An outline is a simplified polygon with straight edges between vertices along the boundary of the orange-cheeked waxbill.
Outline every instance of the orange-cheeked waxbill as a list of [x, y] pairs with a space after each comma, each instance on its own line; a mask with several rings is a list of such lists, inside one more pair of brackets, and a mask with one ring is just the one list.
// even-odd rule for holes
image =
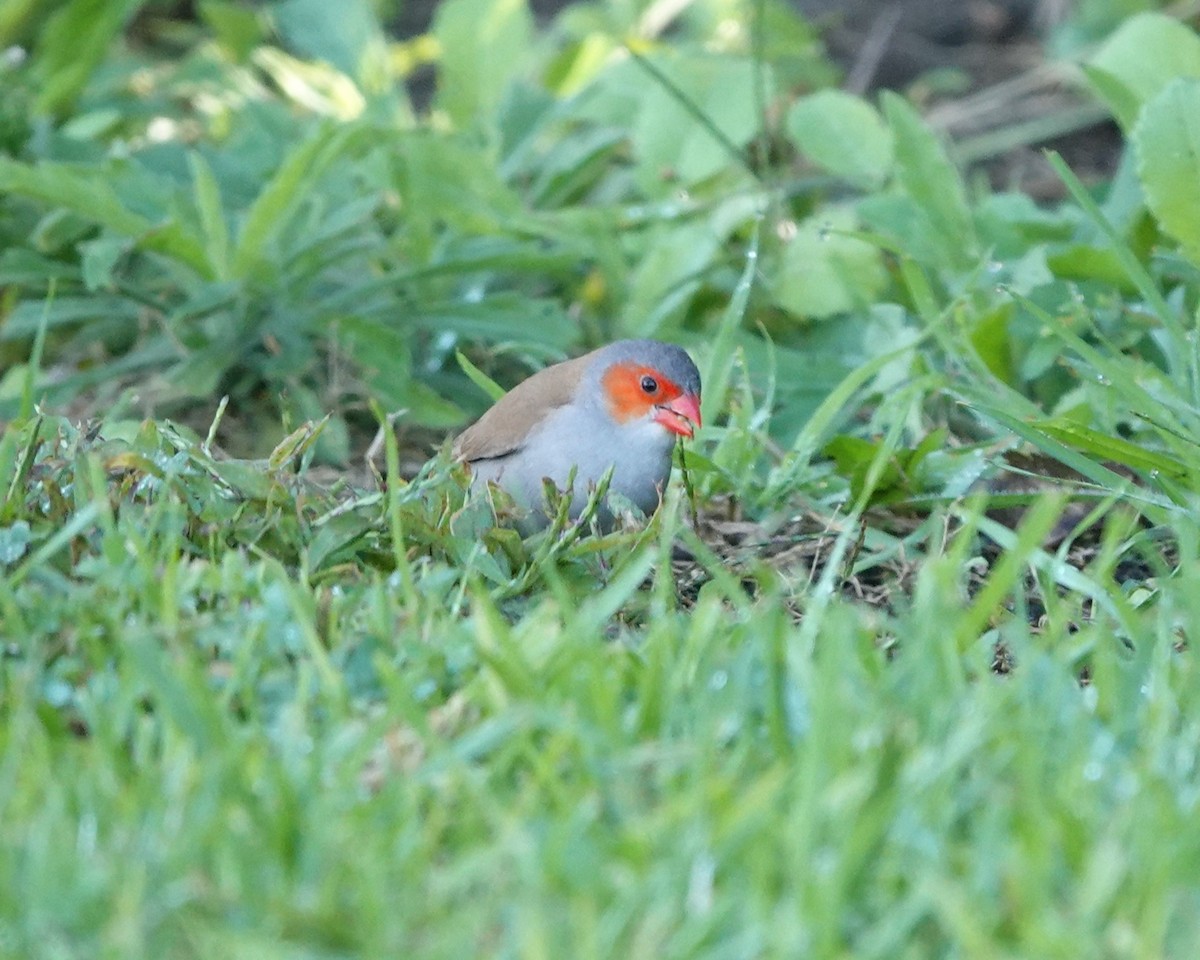
[[[590, 492], [610, 467], [614, 468], [609, 491], [620, 494], [648, 515], [658, 508], [670, 474], [676, 437], [691, 438], [700, 422], [701, 380], [695, 365], [683, 348], [651, 339], [621, 340], [536, 373], [509, 391], [457, 438], [453, 454], [470, 467], [473, 491], [495, 482], [528, 514], [525, 530], [539, 529], [547, 525], [543, 481], [546, 477], [565, 492], [571, 471], [575, 472], [569, 516], [578, 518]], [[602, 506], [598, 516], [603, 526], [611, 525], [611, 512]]]

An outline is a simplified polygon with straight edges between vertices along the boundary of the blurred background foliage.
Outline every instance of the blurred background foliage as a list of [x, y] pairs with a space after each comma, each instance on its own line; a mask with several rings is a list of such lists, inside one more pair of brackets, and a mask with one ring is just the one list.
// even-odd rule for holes
[[[115, 419], [157, 415], [204, 423], [223, 394], [232, 398], [224, 442], [252, 453], [271, 449], [285, 426], [335, 412], [319, 442], [319, 457], [343, 463], [377, 400], [426, 446], [486, 404], [454, 362], [460, 350], [503, 383], [579, 349], [622, 336], [654, 336], [687, 344], [710, 370], [715, 348], [741, 358], [771, 403], [770, 438], [786, 449], [819, 405], [851, 372], [908, 344], [915, 349], [871, 384], [878, 392], [933, 369], [969, 404], [1012, 393], [1047, 415], [1134, 438], [1146, 428], [1103, 402], [1094, 373], [1064, 360], [1063, 328], [1110, 340], [1190, 395], [1193, 377], [1171, 381], [1171, 343], [1155, 310], [1134, 297], [1138, 284], [1086, 209], [1057, 183], [1044, 198], [997, 158], [1088, 130], [1105, 215], [1143, 267], [1191, 302], [1194, 266], [1176, 256], [1151, 256], [1167, 225], [1116, 130], [1157, 92], [1134, 42], [1102, 41], [1132, 23], [1177, 33], [1162, 41], [1190, 64], [1192, 31], [1136, 0], [991, 4], [1009, 19], [994, 27], [997, 50], [1011, 33], [1033, 36], [1057, 57], [1050, 108], [1029, 118], [1019, 89], [992, 130], [956, 135], [983, 82], [966, 71], [929, 70], [837, 56], [839, 37], [858, 26], [868, 34], [896, 11], [954, 45], [964, 13], [911, 4], [712, 0], [529, 5], [521, 0], [452, 0], [422, 7], [389, 0], [197, 0], [8, 0], [0, 9], [0, 361], [0, 416], [14, 416], [31, 372], [37, 397], [56, 407]], [[728, 308], [753, 251], [750, 300], [731, 321]], [[988, 432], [947, 410], [933, 419], [969, 437]], [[39, 334], [45, 345], [35, 369], [29, 359]], [[907, 98], [875, 89], [898, 80]]]

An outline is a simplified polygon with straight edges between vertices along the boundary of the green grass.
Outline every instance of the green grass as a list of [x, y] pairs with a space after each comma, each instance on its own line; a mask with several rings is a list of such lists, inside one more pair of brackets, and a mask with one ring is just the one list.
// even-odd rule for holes
[[[497, 0], [448, 0], [428, 37], [389, 46], [376, 3], [299, 0], [260, 11], [213, 1], [189, 21], [154, 3], [125, 2], [92, 23], [89, 2], [29, 2], [0, 17], [0, 41], [29, 44], [29, 62], [0, 64], [12, 92], [0, 107], [0, 891], [0, 958], [467, 958], [1192, 958], [1200, 945], [1200, 684], [1192, 635], [1200, 617], [1200, 385], [1197, 154], [1189, 149], [1200, 42], [1186, 24], [1090, 0], [1057, 33], [1127, 137], [1113, 181], [1086, 185], [1052, 155], [1063, 197], [1045, 206], [964, 173], [907, 99], [840, 94], [815, 30], [784, 5], [691, 3], [663, 41], [630, 5], [576, 6], [538, 34], [526, 7]], [[442, 441], [502, 384], [587, 345], [630, 334], [685, 343], [705, 375], [704, 428], [685, 451], [686, 472], [650, 524], [595, 538], [564, 523], [525, 543], [471, 501]], [[408, 103], [403, 71], [433, 57], [443, 77], [426, 114]]]
[[[419, 532], [422, 518], [457, 504], [462, 486], [442, 470], [338, 506], [284, 465], [260, 467], [261, 501], [195, 466], [206, 461], [200, 444], [153, 430], [124, 442], [87, 441], [62, 422], [43, 421], [27, 475], [28, 547], [6, 526], [9, 571], [0, 588], [5, 639], [0, 754], [3, 886], [20, 893], [0, 906], [5, 948], [13, 956], [834, 956], [1186, 956], [1197, 937], [1198, 680], [1193, 656], [1178, 647], [1200, 614], [1196, 564], [1138, 585], [1154, 602], [1121, 601], [1119, 617], [1053, 588], [1054, 565], [1039, 559], [1042, 533], [1062, 502], [1034, 511], [968, 602], [977, 536], [968, 525], [942, 545], [946, 516], [909, 535], [914, 582], [885, 609], [813, 593], [802, 570], [750, 558], [739, 577], [713, 562], [696, 594], [680, 597], [669, 560], [679, 502], [644, 536], [625, 534], [594, 556], [588, 541], [508, 571], [479, 562], [479, 540]], [[1088, 574], [1109, 572], [1131, 525], [1114, 523]], [[1030, 569], [1046, 576], [1046, 615], [1039, 624], [1024, 615]], [[339, 519], [351, 546], [329, 551], [322, 532]], [[991, 672], [997, 641], [1016, 663], [1009, 674]], [[389, 515], [410, 548], [398, 555], [388, 539]], [[1180, 548], [1196, 545], [1195, 523], [1179, 523]]]

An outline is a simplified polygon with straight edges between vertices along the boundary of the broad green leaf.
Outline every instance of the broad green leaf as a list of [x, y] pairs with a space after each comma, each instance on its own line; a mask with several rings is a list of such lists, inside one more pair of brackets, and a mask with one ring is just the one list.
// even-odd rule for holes
[[32, 540], [30, 524], [23, 520], [19, 520], [9, 526], [0, 528], [0, 567], [9, 566], [21, 559], [25, 554]]
[[566, 47], [550, 64], [543, 78], [547, 88], [559, 97], [567, 97], [576, 94], [596, 77], [613, 54], [616, 38], [610, 33], [603, 31], [588, 32], [576, 42]]
[[36, 105], [39, 112], [60, 115], [65, 113], [81, 92], [94, 71], [109, 52], [110, 46], [135, 12], [147, 0], [70, 0], [51, 16], [44, 27], [34, 50], [33, 71], [39, 81]]
[[265, 500], [269, 498], [278, 486], [274, 478], [263, 469], [263, 465], [260, 461], [230, 460], [213, 460], [207, 464], [207, 468], [224, 482], [236, 493], [248, 499]]
[[840, 473], [850, 480], [852, 495], [857, 498], [864, 492], [868, 475], [875, 470], [870, 493], [873, 502], [886, 501], [891, 494], [913, 492], [903, 489], [903, 462], [908, 451], [896, 449], [888, 451], [882, 470], [875, 465], [881, 451], [882, 442], [844, 434], [833, 437], [825, 446], [823, 453], [834, 460]]
[[1124, 128], [1132, 127], [1142, 106], [1173, 80], [1182, 77], [1200, 77], [1200, 37], [1176, 19], [1156, 12], [1146, 12], [1129, 18], [1108, 39], [1084, 66], [1086, 75]]
[[1010, 331], [1013, 309], [1009, 301], [982, 313], [976, 317], [969, 332], [970, 343], [981, 361], [996, 378], [1011, 386], [1016, 379], [1013, 358], [1013, 346]]
[[630, 287], [622, 318], [623, 331], [634, 336], [652, 336], [664, 323], [667, 316], [683, 308], [694, 293], [704, 272], [712, 267], [721, 252], [721, 239], [710, 220], [665, 225], [648, 232], [648, 248], [630, 279]]
[[1026, 295], [1053, 282], [1055, 278], [1048, 265], [1046, 246], [1037, 245], [1030, 247], [1023, 256], [1004, 264], [1004, 279], [1008, 288], [1022, 295]]
[[830, 173], [865, 189], [879, 186], [890, 171], [894, 153], [892, 133], [875, 109], [863, 99], [838, 90], [829, 89], [801, 98], [792, 105], [787, 118], [787, 131], [794, 144], [815, 163]]
[[11, 247], [0, 254], [0, 285], [26, 285], [36, 289], [45, 287], [50, 281], [60, 281], [77, 278], [80, 272], [69, 264], [41, 255], [35, 251], [19, 247]]
[[49, 330], [76, 325], [93, 320], [126, 321], [132, 325], [139, 317], [139, 308], [131, 301], [120, 296], [95, 294], [85, 297], [58, 297], [48, 304], [41, 300], [28, 300], [20, 302], [0, 324], [0, 341], [23, 339], [34, 335], [44, 320]]
[[[841, 71], [826, 54], [824, 15], [810, 17], [810, 12], [818, 8], [814, 5], [792, 3], [784, 0], [756, 3], [753, 8], [754, 26], [749, 28], [760, 34], [754, 41], [764, 61], [770, 64], [782, 89], [797, 90], [814, 90], [836, 87], [843, 79]], [[713, 13], [717, 14], [718, 8], [713, 7]]]
[[1047, 252], [1047, 264], [1056, 276], [1072, 280], [1097, 280], [1126, 294], [1136, 293], [1137, 289], [1119, 255], [1108, 246], [1074, 243], [1055, 247]]
[[875, 356], [848, 372], [824, 394], [794, 438], [789, 453], [773, 472], [768, 488], [776, 497], [793, 487], [800, 473], [808, 468], [822, 438], [840, 418], [845, 418], [853, 397], [892, 363], [914, 350], [924, 338], [932, 334], [932, 326], [921, 335], [893, 350]]
[[488, 126], [510, 82], [519, 75], [528, 59], [533, 39], [533, 19], [525, 0], [447, 0], [437, 6], [433, 30], [441, 48], [437, 104], [458, 127]]
[[[689, 184], [711, 177], [743, 161], [738, 151], [748, 144], [759, 128], [759, 119], [754, 110], [759, 67], [750, 58], [665, 54], [647, 62], [665, 78], [661, 80], [643, 75], [634, 88], [641, 90], [631, 137], [640, 162], [638, 176], [644, 189], [659, 194], [677, 181]], [[627, 69], [638, 70], [633, 63]]]
[[283, 0], [270, 6], [271, 15], [288, 48], [305, 58], [326, 61], [348, 76], [361, 81], [371, 65], [371, 61], [380, 59], [385, 41], [373, 4], [367, 0], [339, 0], [335, 4], [324, 0]]
[[111, 289], [113, 284], [113, 272], [120, 258], [131, 245], [129, 239], [108, 234], [80, 244], [82, 274], [85, 286], [89, 291], [106, 290]]
[[565, 314], [561, 303], [556, 300], [529, 297], [513, 293], [499, 293], [476, 301], [448, 301], [424, 303], [412, 312], [409, 322], [437, 332], [452, 331], [464, 337], [495, 342], [505, 340], [565, 350], [576, 338], [576, 327]]
[[[465, 276], [493, 271], [500, 272], [529, 273], [544, 277], [549, 276], [567, 279], [577, 275], [581, 258], [591, 252], [585, 247], [577, 248], [552, 246], [545, 240], [503, 234], [478, 236], [462, 233], [446, 240], [439, 250], [435, 261], [413, 270], [391, 274], [389, 280], [405, 281], [458, 275]], [[564, 237], [563, 241], [572, 242], [578, 238]]]
[[47, 0], [8, 0], [0, 5], [0, 46], [6, 47], [25, 41], [36, 26], [37, 17], [43, 15], [48, 4]]
[[844, 207], [830, 207], [800, 224], [795, 237], [785, 247], [773, 285], [774, 298], [783, 308], [800, 317], [818, 319], [868, 306], [885, 285], [887, 278], [880, 251], [869, 243], [846, 234], [857, 227], [852, 209]]
[[914, 202], [928, 220], [935, 231], [931, 238], [936, 244], [945, 266], [967, 267], [978, 258], [976, 235], [961, 176], [949, 158], [943, 145], [908, 102], [896, 94], [886, 93], [882, 99], [884, 112], [895, 139], [895, 174], [897, 183]]
[[[542, 134], [564, 111], [554, 96], [541, 85], [518, 81], [508, 86], [497, 112], [499, 165], [505, 177], [510, 178], [519, 171], [525, 173], [537, 170], [539, 158], [545, 146]], [[568, 134], [565, 139], [568, 143], [574, 138]]]
[[271, 258], [271, 249], [278, 237], [289, 229], [299, 208], [316, 188], [316, 183], [332, 164], [343, 157], [357, 138], [364, 134], [364, 128], [344, 126], [335, 128], [325, 128], [291, 151], [270, 181], [265, 185], [247, 211], [239, 233], [232, 261], [233, 276], [245, 277]]
[[617, 129], [584, 127], [577, 133], [562, 139], [545, 155], [537, 157], [530, 194], [539, 207], [562, 207], [586, 198], [588, 191], [609, 172], [614, 159], [626, 146], [624, 133]]
[[0, 192], [12, 193], [71, 210], [93, 222], [127, 236], [140, 236], [150, 229], [150, 223], [142, 216], [126, 208], [103, 177], [102, 171], [92, 167], [45, 163], [35, 166], [0, 156]]
[[229, 275], [229, 235], [221, 200], [220, 187], [203, 155], [196, 150], [187, 154], [193, 181], [193, 196], [204, 238], [204, 245], [210, 267], [209, 272], [211, 277], [219, 281], [227, 280]]
[[263, 42], [265, 32], [258, 11], [244, 6], [232, 0], [199, 0], [197, 9], [200, 17], [215, 34], [219, 43], [239, 61], [245, 61], [256, 46]]
[[134, 240], [140, 248], [163, 254], [189, 266], [203, 277], [208, 278], [208, 260], [201, 242], [174, 219], [153, 222], [125, 205], [105, 177], [104, 168], [52, 163], [30, 165], [0, 156], [0, 193], [12, 193], [68, 210], [91, 222]]
[[1040, 243], [1055, 241], [1064, 242], [1070, 239], [1076, 231], [1078, 219], [1073, 210], [1050, 210], [1038, 205], [1031, 197], [1021, 193], [1003, 192], [981, 197], [975, 206], [974, 211], [981, 244], [991, 248], [994, 256], [1005, 260], [1022, 256], [1032, 247], [1040, 249]]
[[[436, 430], [444, 430], [448, 428], [461, 426], [463, 422], [463, 409], [455, 403], [447, 399], [425, 383], [417, 379], [410, 379], [399, 386], [400, 398], [389, 407], [393, 410], [406, 410], [406, 422]], [[387, 400], [387, 395], [382, 388], [376, 391], [381, 400]]]
[[512, 225], [523, 213], [521, 201], [499, 176], [491, 153], [466, 137], [435, 136], [425, 133], [413, 133], [396, 142], [396, 153], [400, 161], [397, 186], [405, 206], [409, 229], [405, 240], [419, 263], [432, 256], [440, 225], [449, 224], [460, 234], [512, 234]]
[[350, 316], [338, 323], [339, 341], [356, 365], [370, 395], [389, 411], [406, 410], [405, 421], [435, 428], [444, 428], [460, 424], [463, 419], [462, 410], [455, 404], [441, 396], [415, 376], [412, 357], [414, 337], [412, 328], [393, 319], [387, 320]]
[[188, 397], [205, 397], [215, 393], [222, 377], [228, 371], [231, 359], [237, 355], [236, 346], [225, 337], [216, 342], [189, 352], [183, 362], [172, 370], [169, 383], [173, 395]]
[[921, 206], [912, 197], [899, 193], [872, 193], [862, 198], [856, 205], [856, 212], [860, 220], [871, 230], [887, 238], [911, 260], [930, 266], [944, 267], [947, 259], [945, 238]]
[[1138, 155], [1138, 172], [1149, 207], [1164, 230], [1181, 243], [1194, 262], [1200, 262], [1200, 79], [1180, 79], [1170, 84], [1146, 104], [1132, 133], [1132, 140]]

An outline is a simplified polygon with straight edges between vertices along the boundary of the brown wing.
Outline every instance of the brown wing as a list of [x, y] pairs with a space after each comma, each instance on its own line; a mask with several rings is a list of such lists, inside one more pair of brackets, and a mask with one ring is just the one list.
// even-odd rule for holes
[[456, 439], [453, 451], [456, 458], [468, 462], [501, 457], [520, 449], [533, 427], [553, 409], [569, 403], [574, 396], [590, 356], [586, 355], [542, 369], [520, 383], [502, 397]]

